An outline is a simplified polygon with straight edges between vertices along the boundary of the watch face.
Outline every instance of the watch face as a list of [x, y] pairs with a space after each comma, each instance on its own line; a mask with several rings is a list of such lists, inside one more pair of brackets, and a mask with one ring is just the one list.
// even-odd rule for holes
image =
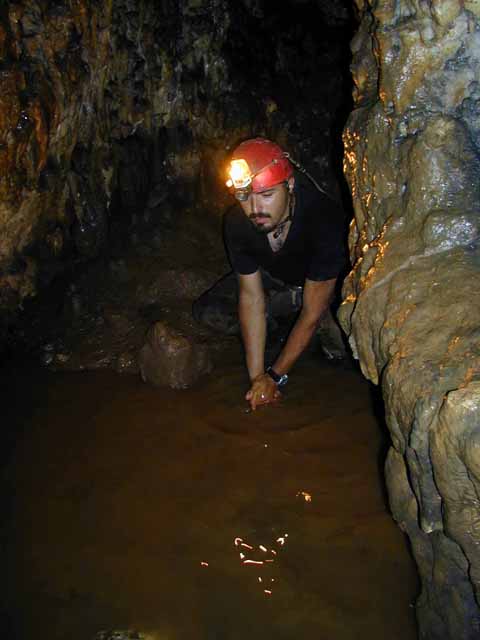
[[289, 375], [285, 374], [281, 376], [280, 377], [278, 381], [277, 384], [280, 387], [285, 385], [288, 381], [288, 376]]
[[274, 371], [272, 367], [268, 367], [266, 371], [274, 381], [277, 385], [278, 387], [282, 386], [286, 384], [288, 380], [288, 374], [279, 375], [279, 374]]

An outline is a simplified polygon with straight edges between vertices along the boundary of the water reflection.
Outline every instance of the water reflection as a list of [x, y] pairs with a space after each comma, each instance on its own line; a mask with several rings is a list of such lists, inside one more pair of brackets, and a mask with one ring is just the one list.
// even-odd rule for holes
[[235, 537], [234, 545], [240, 549], [239, 554], [240, 561], [244, 565], [254, 567], [261, 571], [261, 575], [258, 575], [257, 580], [262, 585], [263, 593], [268, 596], [272, 596], [272, 590], [275, 579], [272, 575], [270, 564], [271, 566], [277, 559], [278, 554], [276, 549], [271, 547], [274, 545], [280, 548], [284, 546], [288, 537], [288, 533], [286, 533], [270, 543], [270, 549], [263, 544], [249, 544], [239, 537]]
[[359, 638], [412, 640], [416, 637], [410, 604], [416, 594], [416, 579], [403, 537], [386, 512], [376, 461], [382, 438], [372, 413], [367, 385], [355, 372], [308, 360], [298, 366], [282, 404], [245, 415], [241, 397], [246, 384], [244, 369], [237, 358], [194, 389], [186, 392], [152, 389], [133, 378], [104, 373], [57, 375], [35, 374], [22, 380], [22, 403], [29, 388], [42, 391], [2, 477], [13, 507], [2, 531], [5, 552], [4, 617], [10, 620], [10, 637], [56, 640], [86, 640], [107, 629], [133, 628], [157, 640], [264, 640], [325, 638], [339, 640]]

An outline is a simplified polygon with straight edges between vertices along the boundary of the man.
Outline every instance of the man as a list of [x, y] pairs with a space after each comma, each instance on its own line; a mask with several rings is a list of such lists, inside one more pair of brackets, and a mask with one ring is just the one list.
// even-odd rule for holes
[[[233, 307], [238, 305], [238, 316], [251, 385], [245, 397], [254, 411], [261, 404], [273, 403], [280, 398], [280, 389], [288, 380], [288, 373], [311, 340], [323, 316], [328, 313], [338, 276], [345, 266], [344, 231], [344, 215], [339, 205], [321, 192], [302, 173], [296, 172], [287, 155], [279, 146], [266, 139], [256, 138], [242, 143], [234, 151], [230, 165], [228, 184], [240, 204], [227, 212], [224, 219], [225, 242], [234, 273], [225, 277], [194, 304], [194, 315], [199, 321], [232, 334], [239, 327], [233, 316]], [[283, 347], [271, 366], [265, 368], [265, 349], [268, 324], [275, 325], [275, 318], [293, 313], [298, 315]], [[238, 297], [235, 285], [238, 280]]]

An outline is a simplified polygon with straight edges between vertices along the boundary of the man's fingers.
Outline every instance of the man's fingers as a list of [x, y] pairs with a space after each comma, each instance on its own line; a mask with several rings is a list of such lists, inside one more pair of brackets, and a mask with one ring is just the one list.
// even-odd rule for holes
[[249, 400], [252, 411], [255, 411], [257, 407], [258, 407], [269, 402], [270, 401], [266, 399], [265, 394], [253, 393], [251, 393], [250, 396]]
[[245, 399], [249, 402], [251, 410], [254, 411], [260, 406], [275, 403], [281, 398], [281, 394], [277, 387], [272, 388], [272, 384], [258, 384], [258, 380], [256, 385], [255, 382], [252, 387], [248, 391], [245, 396]]
[[251, 388], [246, 394], [245, 398], [250, 404], [252, 411], [255, 411], [258, 406], [265, 403], [265, 394], [253, 391]]

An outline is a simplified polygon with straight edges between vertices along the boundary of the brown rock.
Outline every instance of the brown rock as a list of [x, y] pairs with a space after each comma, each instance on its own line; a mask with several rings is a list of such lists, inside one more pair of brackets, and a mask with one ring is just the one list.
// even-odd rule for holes
[[176, 331], [164, 323], [158, 321], [150, 329], [147, 336], [147, 341], [140, 351], [139, 360], [141, 375], [143, 380], [157, 386], [168, 386], [174, 389], [184, 389], [190, 386], [202, 375], [211, 371], [212, 367], [206, 345], [196, 343]]

